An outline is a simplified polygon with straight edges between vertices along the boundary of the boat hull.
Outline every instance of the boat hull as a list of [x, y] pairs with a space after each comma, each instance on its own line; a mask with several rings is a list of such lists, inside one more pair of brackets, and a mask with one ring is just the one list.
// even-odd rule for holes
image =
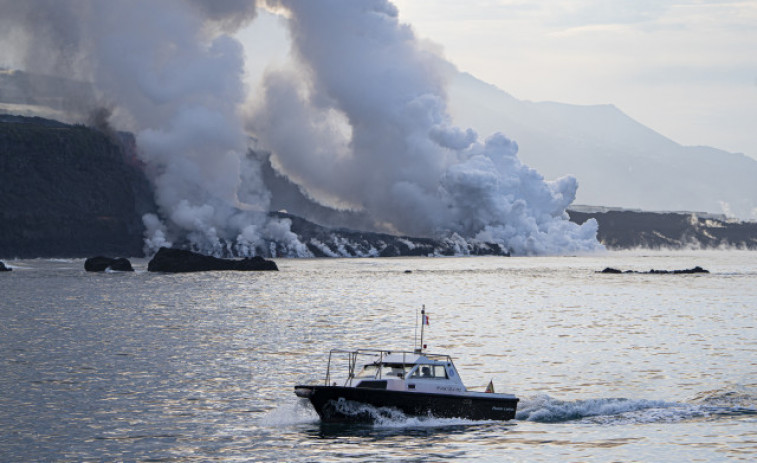
[[438, 418], [459, 418], [473, 420], [491, 420], [502, 421], [514, 419], [519, 398], [504, 396], [497, 394], [445, 394], [334, 386], [295, 385], [295, 394], [309, 400], [323, 422], [356, 422], [373, 421], [374, 414], [357, 412], [354, 407], [344, 406], [351, 402], [369, 405], [376, 408], [385, 408], [396, 409], [408, 416], [432, 416]]

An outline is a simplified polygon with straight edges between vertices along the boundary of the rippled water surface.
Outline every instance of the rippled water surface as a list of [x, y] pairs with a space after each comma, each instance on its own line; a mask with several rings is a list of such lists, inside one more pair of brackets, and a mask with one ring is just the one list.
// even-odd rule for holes
[[[81, 260], [40, 260], [6, 261], [15, 271], [0, 275], [0, 461], [444, 461], [757, 461], [757, 253], [730, 251], [672, 253], [613, 253], [584, 257], [279, 260], [280, 273], [147, 274], [145, 261], [135, 261], [136, 273], [86, 274]], [[363, 426], [326, 425], [292, 393], [294, 383], [323, 377], [330, 347], [413, 348], [416, 310], [425, 303], [432, 322], [426, 340], [430, 351], [452, 354], [467, 386], [484, 386], [492, 378], [498, 392], [513, 392], [521, 398], [517, 419], [509, 423], [393, 417]], [[595, 274], [606, 266], [635, 270], [691, 268], [697, 264], [712, 272], [704, 275]]]

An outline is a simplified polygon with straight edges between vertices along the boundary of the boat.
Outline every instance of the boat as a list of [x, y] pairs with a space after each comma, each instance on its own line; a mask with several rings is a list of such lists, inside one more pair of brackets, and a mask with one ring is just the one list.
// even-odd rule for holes
[[[410, 351], [402, 351], [371, 349], [332, 349], [329, 353], [324, 383], [295, 385], [294, 392], [298, 397], [308, 399], [323, 422], [357, 422], [374, 421], [378, 415], [391, 415], [397, 410], [408, 416], [443, 418], [458, 418], [477, 421], [484, 420], [506, 421], [514, 419], [519, 399], [513, 394], [495, 393], [491, 381], [485, 391], [472, 391], [465, 387], [450, 355], [426, 353], [423, 341], [423, 326], [429, 322], [424, 308], [421, 312], [422, 323], [420, 348]], [[346, 374], [339, 382], [337, 373], [331, 373], [340, 358], [346, 361]]]

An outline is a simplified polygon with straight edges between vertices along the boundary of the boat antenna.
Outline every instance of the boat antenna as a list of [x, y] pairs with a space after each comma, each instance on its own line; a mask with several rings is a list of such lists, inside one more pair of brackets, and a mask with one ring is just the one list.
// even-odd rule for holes
[[421, 332], [419, 348], [416, 349], [416, 353], [420, 354], [421, 353], [422, 353], [425, 346], [423, 343], [424, 331], [424, 327], [427, 323], [428, 325], [428, 320], [425, 314], [425, 303], [422, 307], [421, 314]]
[[414, 344], [412, 345], [416, 346], [417, 345], [418, 333], [418, 313], [416, 308], [415, 330], [414, 335]]

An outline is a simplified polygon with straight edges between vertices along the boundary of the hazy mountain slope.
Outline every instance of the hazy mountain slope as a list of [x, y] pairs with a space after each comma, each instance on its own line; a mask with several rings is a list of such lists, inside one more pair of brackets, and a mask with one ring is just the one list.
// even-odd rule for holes
[[472, 127], [485, 136], [499, 130], [518, 142], [520, 159], [550, 179], [569, 174], [580, 180], [576, 203], [656, 210], [690, 210], [733, 214], [741, 219], [757, 218], [757, 161], [746, 156], [707, 147], [685, 147], [638, 123], [612, 105], [582, 106], [556, 103], [520, 101], [500, 89], [480, 81], [468, 74], [459, 74], [450, 88], [451, 108], [457, 125]]

